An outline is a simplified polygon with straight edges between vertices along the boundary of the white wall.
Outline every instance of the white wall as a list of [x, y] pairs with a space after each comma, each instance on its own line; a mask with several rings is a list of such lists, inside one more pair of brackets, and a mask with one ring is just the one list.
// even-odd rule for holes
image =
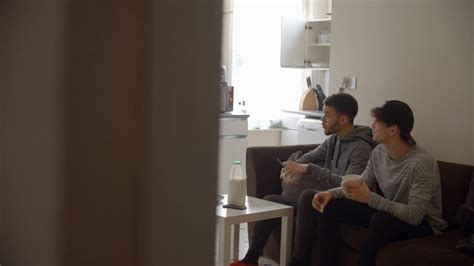
[[415, 125], [413, 134], [418, 143], [433, 153], [436, 159], [462, 163], [474, 164], [473, 92], [472, 80], [473, 66], [472, 55], [473, 42], [472, 21], [472, 1], [466, 0], [333, 0], [331, 63], [331, 88], [334, 93], [343, 76], [358, 76], [358, 90], [351, 92], [359, 101], [360, 110], [356, 123], [371, 124], [369, 110], [375, 106], [379, 106], [387, 99], [399, 99], [409, 103], [415, 114]]
[[261, 146], [279, 146], [281, 141], [281, 130], [279, 129], [258, 129], [256, 130], [249, 130], [248, 133], [248, 147]]

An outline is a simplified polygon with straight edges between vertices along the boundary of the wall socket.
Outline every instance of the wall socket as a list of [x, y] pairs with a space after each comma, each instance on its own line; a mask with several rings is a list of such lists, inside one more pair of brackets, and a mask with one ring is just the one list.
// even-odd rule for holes
[[356, 89], [357, 87], [357, 77], [343, 77], [341, 87], [344, 89]]

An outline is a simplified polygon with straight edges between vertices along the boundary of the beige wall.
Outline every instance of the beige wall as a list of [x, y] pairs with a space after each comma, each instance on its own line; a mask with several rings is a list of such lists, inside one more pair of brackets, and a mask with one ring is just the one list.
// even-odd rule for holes
[[400, 0], [333, 0], [331, 63], [331, 90], [335, 92], [343, 76], [358, 76], [358, 89], [350, 92], [359, 100], [360, 112], [356, 122], [369, 125], [371, 121], [369, 111], [372, 107], [381, 105], [387, 99], [399, 99], [405, 101], [411, 106], [415, 114], [415, 125], [413, 133], [419, 144], [425, 147], [435, 155], [436, 159], [462, 163], [474, 164], [474, 152], [472, 104], [473, 95], [472, 84], [473, 62], [468, 55], [472, 55], [472, 13], [471, 0], [420, 0], [416, 1]]
[[222, 4], [217, 0], [175, 2], [166, 1], [85, 0], [81, 1], [41, 0], [31, 1], [9, 0], [0, 2], [0, 138], [0, 264], [9, 266], [142, 265], [212, 265], [214, 253], [215, 197], [217, 174], [218, 112], [218, 77], [222, 15]]

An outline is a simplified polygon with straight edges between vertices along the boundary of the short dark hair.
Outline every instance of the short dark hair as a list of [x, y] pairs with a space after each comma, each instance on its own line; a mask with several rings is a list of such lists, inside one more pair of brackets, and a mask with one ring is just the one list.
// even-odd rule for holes
[[332, 107], [340, 114], [346, 115], [348, 118], [350, 123], [352, 124], [354, 123], [354, 119], [358, 112], [358, 104], [355, 98], [351, 95], [347, 93], [337, 93], [332, 95], [325, 99], [324, 104], [326, 106]]
[[407, 141], [409, 144], [414, 145], [417, 143], [411, 135], [412, 130], [414, 125], [414, 114], [409, 105], [401, 101], [395, 100], [390, 100], [385, 102], [385, 104], [380, 107], [376, 107], [371, 110], [371, 114], [376, 120], [386, 124], [388, 126], [397, 125], [400, 130], [400, 134], [403, 140]]

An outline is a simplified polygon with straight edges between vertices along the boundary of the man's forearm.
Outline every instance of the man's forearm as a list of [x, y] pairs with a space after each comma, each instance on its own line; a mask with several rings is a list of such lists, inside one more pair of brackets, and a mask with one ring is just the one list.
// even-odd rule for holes
[[326, 168], [323, 168], [315, 164], [309, 164], [306, 170], [306, 174], [307, 174], [315, 178], [317, 182], [321, 182], [327, 186], [327, 188], [339, 187], [342, 180], [341, 176], [334, 174], [332, 174], [330, 170]]
[[414, 225], [418, 225], [421, 223], [425, 213], [421, 210], [426, 210], [428, 207], [428, 202], [424, 202], [427, 200], [420, 200], [410, 204], [411, 205], [391, 201], [381, 196], [376, 193], [372, 192], [368, 205], [373, 208], [379, 210], [384, 211], [391, 214], [401, 220], [409, 224]]

